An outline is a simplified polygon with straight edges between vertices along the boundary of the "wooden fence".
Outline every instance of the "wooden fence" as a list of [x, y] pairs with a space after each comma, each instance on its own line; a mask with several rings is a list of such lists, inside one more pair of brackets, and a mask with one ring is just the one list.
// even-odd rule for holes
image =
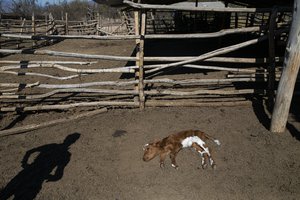
[[[34, 14], [30, 18], [20, 17], [20, 19], [12, 18], [4, 18], [0, 17], [0, 34], [11, 34], [39, 36], [50, 35], [112, 35], [129, 34], [126, 24], [121, 15], [119, 19], [114, 19], [102, 17], [98, 12], [96, 19], [92, 20], [76, 21], [69, 20], [68, 13], [65, 13], [64, 19], [58, 20], [53, 18], [51, 13], [48, 15], [46, 15], [42, 18], [40, 15], [37, 19]], [[23, 44], [27, 42], [21, 39], [9, 39], [3, 40], [3, 37], [0, 44], [1, 47], [13, 46], [16, 45], [19, 49], [21, 46], [25, 47], [29, 47]], [[37, 43], [32, 44], [37, 46]]]
[[[1, 60], [0, 74], [6, 74], [12, 76], [29, 76], [44, 77], [60, 81], [73, 79], [79, 76], [87, 76], [100, 73], [115, 73], [132, 74], [132, 79], [124, 81], [117, 80], [66, 84], [52, 84], [42, 83], [38, 81], [30, 83], [0, 83], [1, 93], [0, 97], [1, 105], [0, 111], [4, 112], [15, 111], [30, 111], [67, 109], [82, 106], [110, 106], [139, 107], [143, 109], [147, 106], [227, 106], [250, 104], [249, 98], [255, 95], [268, 96], [271, 105], [274, 99], [274, 84], [279, 80], [281, 73], [280, 64], [284, 58], [275, 55], [275, 41], [283, 42], [289, 30], [289, 20], [284, 21], [281, 16], [290, 16], [291, 8], [268, 8], [260, 10], [256, 9], [236, 8], [209, 9], [200, 7], [191, 9], [193, 12], [206, 13], [228, 13], [232, 16], [240, 15], [259, 16], [268, 16], [268, 21], [244, 26], [236, 25], [240, 18], [234, 17], [233, 25], [214, 32], [181, 34], [177, 33], [167, 34], [155, 34], [151, 31], [147, 32], [147, 18], [153, 10], [178, 10], [172, 6], [150, 6], [125, 1], [135, 9], [133, 13], [135, 24], [135, 35], [108, 35], [104, 36], [98, 35], [25, 35], [2, 33], [1, 37], [29, 40], [71, 39], [122, 40], [136, 40], [136, 56], [96, 55], [33, 49], [0, 49], [0, 54], [29, 54], [68, 57], [85, 58], [98, 60], [121, 61], [135, 62], [130, 66], [120, 66], [112, 68], [88, 68], [91, 63], [85, 62], [51, 61], [41, 61], [21, 62]], [[222, 36], [241, 35], [251, 35], [239, 43], [220, 47], [197, 56], [148, 56], [145, 52], [145, 40], [152, 39], [164, 41], [171, 39], [198, 39], [209, 38], [220, 39]], [[235, 57], [225, 55], [264, 42], [269, 42], [268, 57], [251, 57], [247, 55]], [[25, 71], [34, 68], [40, 69], [52, 68], [71, 74], [67, 76], [58, 76], [42, 73]], [[219, 77], [206, 78], [200, 75], [207, 71], [219, 72]], [[169, 74], [175, 70], [181, 74], [180, 78]], [[58, 104], [53, 103], [65, 98], [69, 101]], [[185, 76], [187, 69], [197, 70]], [[69, 25], [66, 31], [71, 32]], [[38, 105], [31, 105], [34, 103], [41, 103]], [[67, 65], [78, 66], [80, 67], [71, 67]]]

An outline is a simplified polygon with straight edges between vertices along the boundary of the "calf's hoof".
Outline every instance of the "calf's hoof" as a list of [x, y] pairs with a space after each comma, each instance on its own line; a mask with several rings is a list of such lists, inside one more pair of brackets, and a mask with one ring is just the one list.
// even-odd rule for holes
[[160, 167], [162, 170], [165, 166], [165, 164], [164, 163], [160, 163]]
[[203, 164], [202, 167], [202, 169], [206, 169], [207, 168], [207, 164]]
[[177, 170], [178, 169], [178, 165], [172, 164], [172, 167], [176, 169]]
[[212, 167], [213, 170], [217, 169], [216, 168], [216, 164], [213, 164]]

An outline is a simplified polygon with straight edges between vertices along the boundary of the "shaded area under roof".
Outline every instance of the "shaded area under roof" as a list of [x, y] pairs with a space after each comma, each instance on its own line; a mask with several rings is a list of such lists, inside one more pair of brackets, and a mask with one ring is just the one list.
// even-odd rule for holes
[[[251, 7], [272, 7], [277, 5], [278, 6], [290, 6], [293, 4], [294, 0], [224, 0], [224, 2], [232, 3], [236, 4], [240, 4]], [[153, 4], [171, 4], [181, 2], [187, 2], [183, 0], [141, 0], [142, 3]], [[120, 6], [124, 5], [123, 2], [123, 0], [92, 0], [100, 4], [105, 4], [111, 6]]]
[[253, 7], [265, 7], [282, 6], [291, 6], [293, 4], [294, 0], [225, 0], [225, 2], [237, 4], [244, 4]]
[[[141, 3], [154, 4], [171, 4], [181, 2], [183, 2], [183, 0], [141, 0]], [[111, 6], [119, 6], [123, 5], [123, 0], [92, 0], [100, 4], [105, 4]], [[136, 0], [135, 2], [137, 2]]]

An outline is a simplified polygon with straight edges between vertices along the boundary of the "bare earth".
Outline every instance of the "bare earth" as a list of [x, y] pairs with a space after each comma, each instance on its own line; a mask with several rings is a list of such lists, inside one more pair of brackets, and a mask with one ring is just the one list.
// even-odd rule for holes
[[[282, 199], [287, 200], [300, 198], [300, 153], [299, 132], [300, 128], [299, 115], [290, 115], [288, 129], [285, 133], [279, 135], [270, 133], [266, 128], [268, 119], [262, 113], [262, 108], [255, 106], [233, 107], [173, 108], [147, 108], [144, 112], [137, 109], [111, 109], [106, 113], [97, 115], [88, 119], [82, 119], [17, 135], [0, 137], [0, 199], [6, 199], [4, 195], [13, 195], [18, 199], [92, 199], [147, 199], [151, 200], [178, 199], [256, 199], [273, 200]], [[157, 158], [147, 163], [142, 161], [142, 146], [146, 143], [162, 138], [171, 133], [187, 129], [199, 129], [219, 139], [222, 146], [210, 145], [214, 150], [217, 167], [216, 171], [210, 168], [203, 170], [201, 166], [201, 159], [194, 151], [187, 149], [182, 150], [177, 157], [178, 170], [173, 169], [168, 158], [164, 169], [160, 169]], [[16, 121], [14, 127], [47, 121], [83, 112], [80, 108], [64, 112], [49, 112], [30, 114], [23, 119], [11, 114], [1, 116], [1, 129]], [[68, 41], [56, 45], [55, 49], [63, 47]], [[63, 143], [65, 139], [71, 137], [73, 141]], [[121, 49], [116, 43], [115, 52]], [[131, 51], [125, 51], [130, 55]]]

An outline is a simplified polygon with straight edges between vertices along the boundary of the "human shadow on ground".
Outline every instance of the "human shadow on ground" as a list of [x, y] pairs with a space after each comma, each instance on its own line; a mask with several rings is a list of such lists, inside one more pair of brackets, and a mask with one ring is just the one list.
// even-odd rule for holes
[[[69, 151], [69, 147], [73, 144], [79, 139], [80, 135], [79, 133], [74, 133], [67, 136], [63, 142], [64, 143], [58, 144], [54, 143], [41, 146], [27, 151], [21, 163], [23, 169], [1, 190], [0, 195], [0, 199], [3, 200], [11, 199], [13, 196], [15, 200], [31, 200], [35, 198], [40, 191], [44, 182], [54, 182], [59, 180], [63, 177], [64, 169], [70, 161], [71, 155]], [[35, 158], [30, 164], [29, 160], [37, 153], [38, 154]]]

